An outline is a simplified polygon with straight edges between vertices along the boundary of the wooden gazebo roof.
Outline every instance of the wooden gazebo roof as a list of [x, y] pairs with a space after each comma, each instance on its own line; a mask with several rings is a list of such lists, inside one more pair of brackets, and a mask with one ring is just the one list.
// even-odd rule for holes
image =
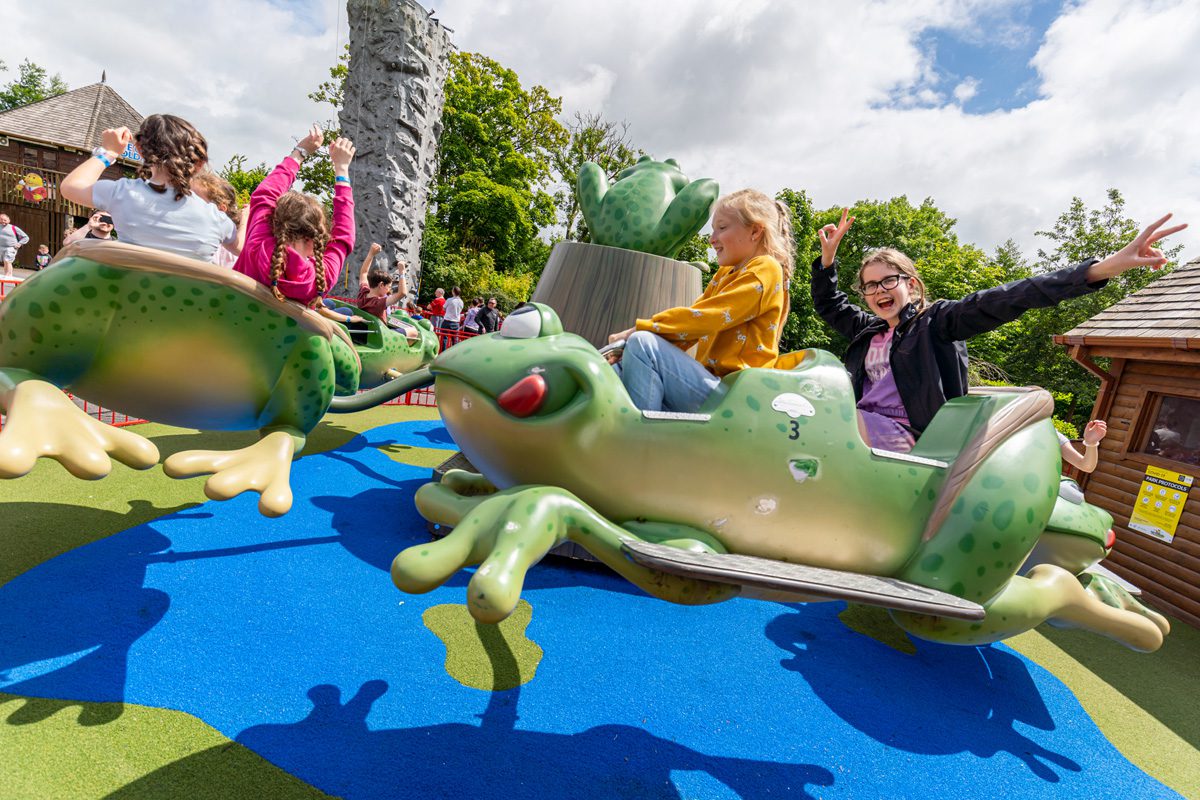
[[67, 147], [86, 152], [100, 143], [100, 134], [107, 128], [126, 126], [136, 131], [144, 118], [116, 92], [103, 81], [83, 87], [21, 107], [0, 113], [0, 134], [11, 136], [18, 139], [61, 147]]
[[1056, 343], [1069, 346], [1090, 346], [1156, 348], [1170, 348], [1176, 350], [1200, 350], [1200, 258], [1178, 268], [1142, 289], [1104, 310], [1065, 334], [1053, 337]]

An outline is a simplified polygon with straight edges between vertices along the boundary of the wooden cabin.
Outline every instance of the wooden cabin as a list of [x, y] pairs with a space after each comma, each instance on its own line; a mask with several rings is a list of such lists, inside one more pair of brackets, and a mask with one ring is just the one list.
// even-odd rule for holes
[[[1200, 262], [1197, 258], [1100, 313], [1054, 341], [1067, 347], [1072, 358], [1102, 380], [1092, 417], [1108, 421], [1108, 436], [1101, 442], [1097, 470], [1081, 479], [1087, 500], [1113, 514], [1117, 542], [1104, 566], [1143, 589], [1143, 598], [1159, 610], [1200, 628]], [[1149, 467], [1164, 471], [1147, 481]]]
[[[48, 244], [51, 254], [58, 253], [66, 228], [84, 225], [92, 210], [59, 197], [58, 186], [64, 176], [90, 156], [92, 149], [100, 144], [100, 135], [104, 129], [125, 126], [136, 131], [144, 117], [102, 81], [72, 91], [0, 113], [0, 212], [8, 214], [14, 224], [28, 233], [31, 243], [18, 251], [16, 265], [28, 268], [33, 266], [38, 244]], [[140, 161], [137, 151], [131, 148], [101, 174], [104, 179], [115, 179], [132, 175]]]

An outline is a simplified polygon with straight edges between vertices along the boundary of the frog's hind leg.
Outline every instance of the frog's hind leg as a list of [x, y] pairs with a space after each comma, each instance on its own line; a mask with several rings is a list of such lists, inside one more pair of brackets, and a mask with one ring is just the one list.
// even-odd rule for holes
[[146, 469], [158, 463], [159, 455], [156, 446], [143, 437], [126, 429], [110, 426], [85, 413], [59, 388], [28, 371], [12, 368], [0, 368], [0, 407], [7, 417], [0, 435], [0, 478], [20, 477], [32, 470], [38, 458], [47, 457], [57, 461], [73, 475], [83, 479], [97, 479], [108, 475], [113, 467], [110, 456], [135, 469]]
[[188, 478], [200, 475], [212, 474], [205, 484], [205, 495], [214, 500], [227, 500], [246, 491], [260, 492], [259, 510], [264, 516], [277, 517], [287, 513], [292, 506], [293, 494], [290, 488], [290, 470], [294, 455], [304, 447], [305, 435], [296, 429], [284, 426], [271, 429], [264, 429], [260, 440], [253, 445], [234, 451], [217, 451], [195, 450], [181, 452], [171, 456], [164, 462], [164, 472], [172, 478]]
[[984, 644], [1009, 637], [1047, 622], [1059, 627], [1077, 627], [1104, 635], [1138, 651], [1153, 652], [1160, 647], [1170, 625], [1163, 616], [1145, 607], [1114, 582], [1092, 575], [1079, 578], [1063, 568], [1048, 564], [1038, 564], [1025, 576], [1014, 576], [997, 597], [984, 605], [988, 614], [982, 622], [968, 622], [906, 612], [892, 612], [896, 621], [909, 632], [926, 639], [955, 644]]

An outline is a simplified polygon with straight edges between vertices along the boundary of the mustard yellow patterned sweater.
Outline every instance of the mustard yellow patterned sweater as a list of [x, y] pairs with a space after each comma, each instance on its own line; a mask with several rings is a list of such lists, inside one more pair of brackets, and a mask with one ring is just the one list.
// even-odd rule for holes
[[742, 368], [772, 366], [778, 356], [778, 339], [785, 312], [787, 295], [783, 283], [783, 269], [772, 256], [758, 256], [739, 268], [735, 266], [721, 266], [700, 297], [692, 306], [667, 309], [648, 319], [637, 319], [636, 330], [651, 331], [684, 349], [697, 344], [696, 359], [719, 378]]

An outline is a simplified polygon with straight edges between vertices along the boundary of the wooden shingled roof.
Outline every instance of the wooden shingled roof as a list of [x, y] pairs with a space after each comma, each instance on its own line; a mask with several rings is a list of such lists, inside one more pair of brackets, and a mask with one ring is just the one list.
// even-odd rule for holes
[[1065, 334], [1053, 337], [1056, 343], [1068, 345], [1101, 345], [1132, 346], [1200, 350], [1200, 259], [1196, 259], [1176, 269], [1137, 292], [1116, 303]]
[[104, 129], [125, 126], [136, 131], [144, 118], [113, 89], [103, 82], [99, 82], [11, 110], [0, 113], [0, 134], [23, 140], [88, 151], [100, 144], [100, 135]]

